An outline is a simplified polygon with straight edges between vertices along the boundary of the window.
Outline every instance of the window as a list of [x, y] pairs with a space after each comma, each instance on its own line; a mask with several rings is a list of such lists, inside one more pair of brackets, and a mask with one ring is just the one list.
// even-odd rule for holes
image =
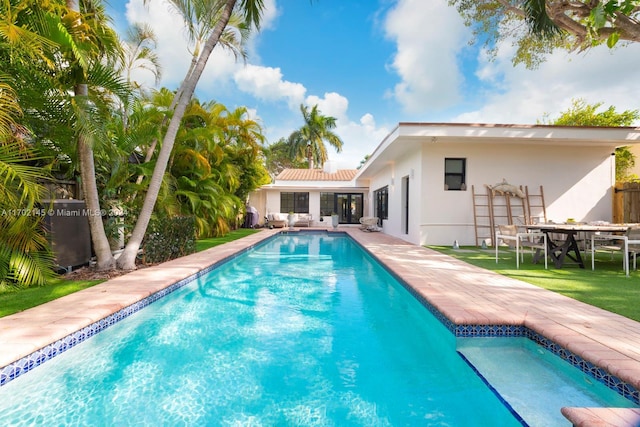
[[466, 159], [462, 158], [445, 158], [445, 172], [444, 176], [445, 180], [445, 189], [450, 191], [455, 190], [466, 190]]
[[284, 213], [285, 212], [304, 213], [309, 213], [309, 192], [281, 192], [280, 196], [281, 198], [280, 211]]
[[336, 211], [334, 201], [334, 193], [320, 193], [320, 216], [329, 216]]
[[374, 191], [375, 215], [381, 220], [388, 219], [388, 186], [384, 187]]

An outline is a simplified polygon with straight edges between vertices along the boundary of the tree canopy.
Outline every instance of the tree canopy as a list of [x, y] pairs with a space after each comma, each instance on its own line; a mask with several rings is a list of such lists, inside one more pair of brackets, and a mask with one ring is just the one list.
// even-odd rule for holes
[[[559, 117], [546, 123], [561, 126], [585, 126], [612, 127], [631, 126], [634, 122], [640, 118], [640, 110], [628, 110], [618, 113], [613, 105], [602, 111], [597, 111], [602, 107], [603, 103], [588, 104], [584, 99], [575, 99], [569, 109], [561, 113]], [[618, 147], [615, 152], [616, 158], [616, 180], [621, 181], [629, 180], [635, 178], [629, 174], [635, 163], [635, 156], [629, 151], [628, 147]]]
[[[201, 56], [187, 77], [191, 84], [175, 92], [164, 88], [148, 93], [130, 79], [130, 69], [141, 68], [157, 76], [160, 71], [154, 51], [153, 34], [139, 27], [124, 41], [118, 39], [103, 8], [103, 1], [65, 1], [12, 0], [0, 3], [0, 55], [3, 65], [0, 75], [0, 211], [6, 214], [0, 218], [0, 286], [42, 284], [53, 267], [49, 244], [40, 225], [44, 215], [22, 213], [42, 212], [40, 200], [54, 196], [44, 193], [41, 185], [51, 170], [56, 178], [77, 181], [83, 188], [88, 212], [98, 212], [97, 206], [125, 213], [123, 217], [113, 218], [95, 214], [101, 221], [90, 232], [103, 234], [107, 255], [111, 257], [110, 237], [113, 231], [129, 233], [140, 216], [154, 176], [157, 180], [153, 203], [147, 203], [147, 215], [190, 215], [195, 217], [198, 235], [202, 237], [222, 234], [236, 226], [248, 193], [270, 180], [264, 164], [262, 127], [250, 117], [245, 107], [230, 110], [215, 101], [201, 102], [191, 96], [207, 59]], [[203, 47], [208, 56], [219, 38], [225, 48], [243, 47], [235, 36], [246, 36], [245, 28], [259, 26], [259, 14], [263, 7], [261, 0], [199, 0], [193, 3], [202, 7], [217, 6], [215, 28]], [[95, 209], [88, 205], [88, 193], [95, 194]], [[81, 173], [83, 163], [92, 169], [92, 174]], [[139, 237], [132, 246], [134, 263]], [[166, 166], [157, 159], [162, 150]], [[167, 140], [166, 135], [170, 126], [173, 132]], [[144, 234], [147, 224], [138, 231]]]
[[272, 179], [279, 174], [282, 170], [290, 168], [297, 169], [305, 168], [307, 165], [305, 161], [294, 157], [291, 157], [289, 144], [285, 138], [281, 138], [276, 142], [264, 148], [265, 161], [266, 167]]
[[610, 0], [605, 2], [597, 0], [556, 1], [552, 0], [449, 0], [449, 4], [455, 6], [467, 25], [473, 28], [475, 40], [483, 40], [490, 53], [495, 56], [499, 42], [505, 39], [511, 39], [518, 49], [513, 59], [514, 64], [523, 64], [530, 68], [534, 68], [544, 61], [544, 56], [553, 50], [559, 48], [571, 51], [587, 49], [605, 43], [611, 48], [619, 42], [640, 42], [640, 0]]
[[336, 118], [322, 115], [316, 104], [310, 110], [307, 106], [301, 105], [300, 109], [303, 116], [304, 123], [302, 127], [295, 131], [289, 136], [288, 141], [291, 158], [306, 158], [309, 170], [313, 168], [315, 163], [321, 167], [328, 159], [325, 142], [334, 147], [337, 152], [341, 152], [343, 143], [341, 139], [333, 130], [336, 126]]

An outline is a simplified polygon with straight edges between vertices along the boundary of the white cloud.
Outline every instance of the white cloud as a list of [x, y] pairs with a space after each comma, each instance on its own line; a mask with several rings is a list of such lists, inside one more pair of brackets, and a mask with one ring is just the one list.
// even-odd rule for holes
[[277, 6], [275, 0], [263, 0], [264, 7], [261, 22], [261, 30], [273, 29], [277, 20], [278, 16], [280, 15], [280, 11]]
[[[640, 43], [611, 51], [602, 45], [585, 53], [571, 53], [559, 50], [548, 56], [537, 70], [528, 70], [522, 66], [514, 67], [511, 62], [515, 48], [511, 40], [502, 40], [496, 59], [491, 62], [483, 51], [479, 50], [475, 75], [480, 83], [472, 93], [467, 92], [466, 99], [482, 103], [476, 109], [452, 115], [447, 120], [457, 122], [516, 123], [533, 123], [545, 119], [553, 119], [570, 107], [573, 99], [582, 98], [591, 104], [602, 102], [605, 109], [612, 104], [619, 111], [639, 109], [637, 101], [640, 97], [640, 87], [637, 83], [637, 71], [640, 67]], [[471, 37], [454, 8], [447, 5], [444, 0], [425, 2], [418, 0], [400, 0], [384, 19], [386, 35], [397, 44], [397, 52], [390, 67], [402, 78], [391, 93], [403, 107], [406, 114], [420, 115], [454, 107], [461, 101], [462, 84], [468, 91], [470, 80], [465, 81], [462, 72], [470, 77], [460, 54]]]
[[448, 6], [446, 0], [399, 0], [395, 8], [388, 13], [385, 22], [385, 30], [387, 37], [397, 42], [397, 52], [391, 65], [401, 78], [401, 82], [396, 85], [393, 92], [395, 97], [408, 113], [413, 113], [449, 107], [459, 101], [460, 97], [459, 87], [463, 79], [457, 64], [456, 54], [463, 49], [468, 32], [455, 8]]
[[306, 89], [302, 84], [285, 81], [280, 68], [265, 67], [248, 64], [245, 67], [238, 69], [234, 75], [234, 80], [239, 90], [250, 94], [263, 101], [276, 101], [285, 100], [290, 108], [294, 108], [303, 101]]
[[336, 118], [338, 123], [343, 122], [347, 120], [347, 112], [349, 103], [347, 98], [335, 92], [325, 93], [323, 98], [314, 95], [308, 96], [305, 102], [306, 105], [311, 107], [317, 105], [320, 113], [324, 116], [328, 116]]
[[358, 122], [348, 122], [340, 124], [335, 131], [341, 138], [345, 142], [342, 153], [338, 154], [330, 151], [330, 160], [334, 160], [340, 169], [352, 169], [357, 167], [367, 154], [371, 154], [374, 150], [390, 131], [384, 127], [378, 127], [373, 116], [367, 113], [361, 117]]
[[[186, 48], [185, 36], [182, 25], [176, 25], [177, 17], [169, 11], [169, 4], [159, 2], [145, 7], [142, 0], [130, 0], [126, 7], [126, 18], [129, 23], [148, 23], [153, 29], [158, 40], [156, 50], [162, 69], [162, 77], [161, 86], [181, 81], [185, 74], [190, 60], [190, 56]], [[152, 74], [145, 72], [136, 72], [134, 78], [148, 87], [153, 87], [154, 82]], [[168, 62], [167, 58], [174, 58]]]
[[614, 106], [617, 111], [634, 110], [639, 108], [637, 101], [640, 97], [640, 87], [637, 83], [637, 71], [640, 67], [640, 45], [637, 44], [612, 51], [603, 46], [593, 49], [587, 53], [571, 54], [564, 51], [558, 51], [548, 56], [546, 61], [536, 70], [528, 70], [523, 67], [513, 67], [511, 63], [511, 55], [502, 55], [493, 63], [484, 63], [479, 74], [489, 84], [497, 88], [486, 100], [483, 106], [477, 110], [455, 116], [454, 121], [463, 122], [514, 123], [535, 123], [543, 119], [554, 119], [570, 107], [573, 99], [581, 98], [590, 104], [603, 103], [602, 109]]
[[[142, 22], [149, 24], [153, 29], [158, 40], [156, 49], [162, 68], [162, 77], [160, 85], [175, 89], [181, 83], [185, 76], [192, 58], [191, 54], [193, 47], [189, 45], [187, 33], [179, 16], [167, 1], [161, 0], [145, 6], [142, 0], [130, 0], [126, 7], [126, 17], [129, 23]], [[240, 66], [232, 54], [218, 46], [214, 51], [208, 61], [207, 66], [199, 83], [199, 89], [210, 87], [212, 82], [218, 85], [225, 83]], [[134, 77], [149, 87], [153, 86], [153, 77], [150, 73], [140, 72]]]
[[370, 154], [388, 133], [386, 127], [378, 127], [372, 114], [366, 113], [357, 122], [349, 120], [348, 115], [349, 100], [336, 92], [324, 93], [323, 99], [314, 95], [308, 96], [305, 102], [308, 106], [318, 105], [318, 108], [322, 115], [336, 118], [336, 127], [334, 131], [344, 142], [342, 153], [337, 153], [333, 147], [327, 146], [330, 161], [334, 162], [339, 169], [352, 169], [357, 167], [366, 154]]

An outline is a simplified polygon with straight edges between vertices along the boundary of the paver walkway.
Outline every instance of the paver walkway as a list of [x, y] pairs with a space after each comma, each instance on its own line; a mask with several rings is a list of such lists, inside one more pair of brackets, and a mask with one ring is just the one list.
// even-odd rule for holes
[[[628, 319], [529, 284], [478, 268], [434, 251], [408, 243], [381, 233], [367, 233], [355, 228], [342, 228], [379, 260], [455, 324], [523, 325], [544, 336], [640, 390], [640, 323]], [[258, 233], [202, 252], [128, 274], [17, 314], [0, 318], [0, 369], [48, 345], [168, 286], [275, 234], [280, 230], [263, 230]], [[602, 408], [595, 410], [571, 408], [562, 412], [577, 426], [640, 426], [640, 410], [621, 410]]]

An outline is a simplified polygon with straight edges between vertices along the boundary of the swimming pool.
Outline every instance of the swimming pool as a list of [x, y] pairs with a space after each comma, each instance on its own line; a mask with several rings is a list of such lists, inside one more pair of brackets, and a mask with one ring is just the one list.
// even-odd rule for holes
[[34, 370], [0, 387], [0, 424], [29, 425], [45, 419], [49, 424], [166, 425], [516, 425], [522, 424], [456, 352], [456, 338], [394, 279], [347, 237], [323, 234], [283, 235], [221, 266]]

